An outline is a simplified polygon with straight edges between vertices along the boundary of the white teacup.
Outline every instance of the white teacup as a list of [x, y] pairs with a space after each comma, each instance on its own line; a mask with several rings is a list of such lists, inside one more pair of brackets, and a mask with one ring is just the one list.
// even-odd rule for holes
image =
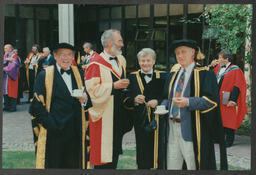
[[83, 95], [83, 89], [74, 89], [72, 93], [72, 96], [77, 97], [82, 97]]
[[165, 105], [158, 105], [156, 111], [165, 111], [166, 109]]
[[157, 107], [154, 113], [160, 115], [164, 115], [164, 114], [168, 113], [168, 109], [167, 111], [165, 105], [161, 105], [157, 106]]

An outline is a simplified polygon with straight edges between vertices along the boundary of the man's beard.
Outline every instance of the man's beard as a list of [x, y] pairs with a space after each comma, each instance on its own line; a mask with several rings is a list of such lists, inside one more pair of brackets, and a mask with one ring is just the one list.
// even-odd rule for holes
[[115, 44], [111, 47], [111, 51], [115, 56], [123, 54], [122, 53], [122, 51], [117, 48]]

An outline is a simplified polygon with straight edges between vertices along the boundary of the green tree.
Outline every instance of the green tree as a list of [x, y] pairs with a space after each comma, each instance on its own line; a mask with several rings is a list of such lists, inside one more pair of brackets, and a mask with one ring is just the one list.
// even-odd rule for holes
[[205, 11], [200, 17], [204, 16], [206, 24], [211, 28], [207, 34], [211, 36], [213, 34], [209, 32], [217, 33], [217, 38], [216, 42], [220, 45], [221, 49], [226, 49], [231, 50], [233, 54], [238, 53], [244, 58], [245, 65], [244, 66], [244, 72], [247, 84], [247, 97], [248, 113], [247, 118], [250, 118], [251, 110], [251, 79], [252, 81], [251, 68], [252, 68], [251, 63], [252, 59], [251, 54], [251, 45], [252, 23], [252, 5], [238, 4], [234, 5], [228, 4], [230, 5], [224, 4], [226, 5], [212, 5], [209, 9], [205, 9]]
[[[223, 4], [221, 5], [212, 5], [210, 8], [206, 9], [202, 16], [204, 16], [206, 24], [213, 30], [209, 30], [209, 32], [215, 31], [217, 34], [217, 38], [216, 42], [220, 45], [221, 49], [226, 49], [231, 50], [234, 54], [239, 52], [241, 50], [245, 50], [246, 40], [250, 41], [252, 30], [251, 31], [252, 19], [252, 6], [243, 4]], [[251, 64], [251, 48], [249, 48], [249, 54], [244, 53], [246, 62]]]

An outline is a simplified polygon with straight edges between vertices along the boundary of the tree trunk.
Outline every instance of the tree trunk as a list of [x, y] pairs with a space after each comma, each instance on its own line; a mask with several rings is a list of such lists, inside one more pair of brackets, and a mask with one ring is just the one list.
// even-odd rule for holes
[[[245, 120], [250, 120], [249, 115], [250, 113], [251, 115], [251, 86], [252, 84], [251, 79], [252, 81], [251, 69], [252, 67], [250, 63], [245, 59], [244, 70], [244, 75], [246, 80], [247, 86], [247, 91], [246, 102], [248, 106], [248, 110], [247, 115], [246, 114]], [[249, 55], [251, 55], [251, 38], [247, 37], [245, 41], [245, 57]], [[248, 18], [247, 20], [247, 33], [250, 33], [251, 35], [251, 29], [248, 27], [250, 26], [249, 24], [250, 20]], [[250, 8], [250, 5], [248, 5], [248, 8]]]

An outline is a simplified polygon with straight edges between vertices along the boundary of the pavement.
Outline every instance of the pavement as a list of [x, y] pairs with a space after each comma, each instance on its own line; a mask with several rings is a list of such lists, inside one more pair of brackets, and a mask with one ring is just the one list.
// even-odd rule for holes
[[[34, 147], [32, 131], [31, 122], [31, 117], [28, 112], [29, 104], [25, 103], [17, 106], [17, 112], [3, 112], [3, 142], [2, 146], [3, 150], [9, 150], [30, 151], [34, 151]], [[235, 135], [235, 141], [233, 146], [227, 149], [228, 164], [238, 168], [246, 169], [250, 169], [251, 161], [251, 140], [249, 136]], [[134, 130], [131, 131], [124, 136], [123, 143], [123, 149], [128, 149], [135, 150], [135, 137]], [[215, 145], [216, 159], [219, 163], [219, 152], [218, 147], [219, 146]], [[25, 101], [23, 98], [21, 101]]]

